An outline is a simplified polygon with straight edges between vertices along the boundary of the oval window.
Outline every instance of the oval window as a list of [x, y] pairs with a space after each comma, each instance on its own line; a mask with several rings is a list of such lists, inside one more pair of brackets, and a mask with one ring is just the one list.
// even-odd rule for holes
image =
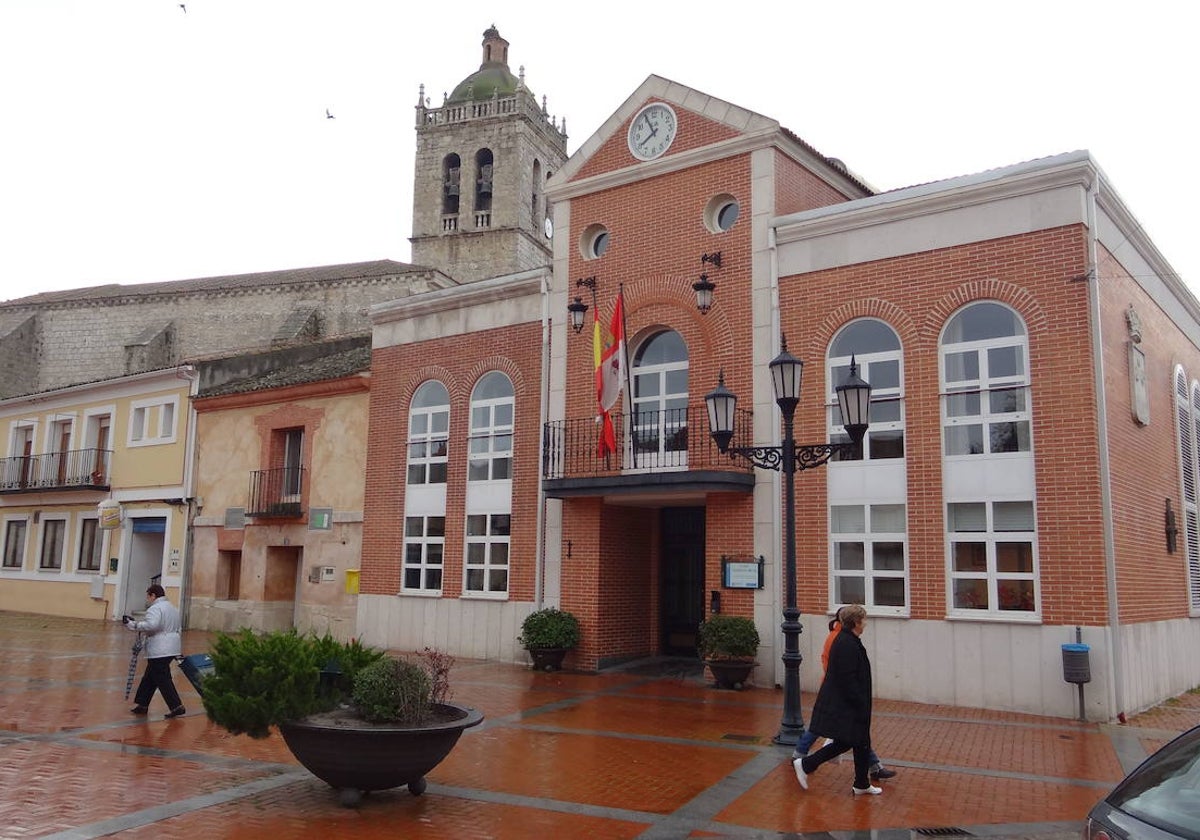
[[581, 251], [584, 259], [595, 259], [604, 255], [608, 249], [610, 242], [609, 232], [603, 225], [595, 224], [586, 228], [581, 239]]
[[740, 207], [733, 195], [724, 194], [713, 197], [708, 203], [705, 209], [704, 220], [705, 225], [710, 232], [717, 233], [728, 231], [735, 225], [740, 213]]

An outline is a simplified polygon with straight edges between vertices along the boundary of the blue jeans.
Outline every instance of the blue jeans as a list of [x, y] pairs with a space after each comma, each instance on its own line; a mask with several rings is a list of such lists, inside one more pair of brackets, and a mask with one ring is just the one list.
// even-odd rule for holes
[[[811, 728], [807, 728], [801, 735], [794, 749], [792, 756], [793, 761], [808, 754], [816, 740], [821, 737], [814, 732]], [[877, 754], [871, 746], [869, 753], [869, 765], [872, 769], [878, 766], [881, 766], [881, 762]]]

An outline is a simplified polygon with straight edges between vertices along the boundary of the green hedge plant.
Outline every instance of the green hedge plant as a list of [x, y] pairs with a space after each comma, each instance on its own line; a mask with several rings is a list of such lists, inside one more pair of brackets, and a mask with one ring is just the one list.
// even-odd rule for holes
[[232, 634], [218, 633], [212, 648], [213, 673], [206, 678], [202, 700], [209, 719], [232, 733], [267, 738], [273, 726], [337, 709], [349, 709], [368, 722], [418, 724], [427, 717], [431, 704], [449, 700], [448, 673], [454, 658], [429, 648], [418, 654], [416, 663], [390, 658], [383, 652], [353, 641], [345, 643], [328, 636], [302, 635], [293, 630], [258, 633], [245, 629]]
[[533, 611], [524, 620], [518, 641], [525, 649], [540, 649], [573, 648], [578, 645], [581, 637], [581, 629], [577, 618], [570, 612], [551, 607]]
[[699, 651], [701, 658], [709, 660], [722, 660], [755, 659], [760, 642], [760, 636], [752, 620], [746, 617], [720, 614], [714, 614], [701, 623], [699, 630]]

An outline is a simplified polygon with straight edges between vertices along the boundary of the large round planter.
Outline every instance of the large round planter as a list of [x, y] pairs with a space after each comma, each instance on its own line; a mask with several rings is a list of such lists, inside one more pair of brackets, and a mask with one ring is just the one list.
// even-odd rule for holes
[[564, 658], [570, 649], [566, 648], [528, 648], [535, 670], [555, 671], [561, 669]]
[[325, 725], [304, 721], [281, 724], [279, 728], [288, 747], [299, 762], [314, 775], [340, 791], [342, 805], [356, 805], [362, 793], [407, 785], [414, 795], [422, 794], [426, 785], [424, 776], [446, 757], [465, 729], [479, 724], [484, 719], [480, 710], [449, 704], [434, 704], [447, 715], [456, 715], [457, 719], [420, 726], [365, 726], [358, 728], [341, 725]]
[[704, 660], [712, 674], [717, 687], [722, 688], [740, 690], [748, 681], [751, 672], [757, 663], [753, 661], [743, 660], [710, 660]]

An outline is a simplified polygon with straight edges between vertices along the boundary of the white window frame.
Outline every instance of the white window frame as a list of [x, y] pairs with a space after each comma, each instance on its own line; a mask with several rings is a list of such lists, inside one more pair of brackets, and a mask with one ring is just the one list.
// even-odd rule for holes
[[[8, 516], [3, 519], [3, 529], [0, 533], [0, 571], [14, 573], [24, 571], [29, 548], [30, 516]], [[8, 556], [8, 543], [11, 523], [21, 523], [23, 526], [20, 552], [18, 556], [18, 565], [13, 566], [3, 565], [5, 560]]]
[[131, 401], [129, 411], [129, 426], [127, 434], [127, 446], [136, 447], [171, 444], [176, 442], [178, 434], [179, 412], [179, 395], [172, 395], [168, 397], [157, 397]]
[[[470, 404], [467, 476], [468, 483], [498, 481], [511, 482], [513, 465], [513, 442], [515, 407], [515, 399], [511, 379], [496, 370], [480, 378], [473, 391]], [[489, 379], [498, 378], [502, 378], [508, 389], [507, 396], [483, 398], [475, 396]], [[498, 467], [502, 464], [506, 465], [505, 474], [497, 477]], [[482, 464], [482, 475], [477, 475]]]
[[[75, 559], [74, 564], [74, 571], [83, 574], [103, 574], [104, 568], [105, 542], [107, 538], [107, 531], [99, 527], [99, 516], [90, 514], [79, 514], [76, 520], [75, 538], [73, 542], [72, 554]], [[83, 539], [86, 525], [89, 521], [95, 523], [95, 548], [94, 552], [97, 556], [97, 565], [95, 569], [83, 568]]]
[[[986, 618], [1010, 621], [1040, 621], [1042, 601], [1040, 589], [1040, 568], [1036, 526], [1037, 518], [1036, 503], [1030, 499], [980, 499], [949, 501], [945, 507], [947, 566], [947, 600], [949, 616], [959, 618]], [[996, 531], [996, 504], [1029, 504], [1033, 530]], [[1001, 609], [1001, 589], [1006, 581], [1031, 581], [1034, 601], [1033, 610]], [[999, 572], [998, 567], [998, 546], [1011, 543], [1028, 545], [1031, 570], [1027, 572]], [[984, 530], [952, 531], [952, 505], [983, 505], [985, 513]], [[955, 582], [981, 580], [986, 582], [987, 608], [956, 607]], [[985, 555], [985, 568], [981, 571], [961, 571], [955, 569], [955, 547], [957, 543], [983, 544]]]
[[[1021, 316], [1005, 304], [989, 300], [978, 300], [964, 306], [950, 318], [939, 341], [938, 369], [941, 400], [941, 447], [945, 458], [962, 458], [1024, 456], [1033, 451], [1033, 443], [1028, 330]], [[951, 323], [972, 307], [989, 304], [1009, 310], [1021, 329], [1020, 334], [947, 343], [945, 333]], [[1025, 446], [1012, 451], [992, 452], [992, 427], [1010, 424], [1024, 424]], [[1022, 371], [1011, 375], [990, 375], [990, 351], [1016, 348], [1020, 354]], [[980, 426], [982, 449], [978, 452], [951, 452], [949, 445], [950, 430]], [[950, 355], [975, 355], [978, 371], [977, 378], [949, 380], [947, 376], [947, 360]], [[1023, 397], [1024, 407], [1016, 411], [993, 411], [991, 396], [1017, 389]], [[971, 413], [952, 411], [953, 406], [973, 396], [978, 400], [977, 412]]]
[[[688, 462], [688, 424], [690, 373], [690, 352], [683, 335], [674, 330], [658, 330], [644, 339], [630, 356], [631, 374], [630, 413], [626, 427], [631, 438], [627, 447], [627, 469], [644, 470], [685, 470]], [[646, 364], [639, 361], [647, 344], [667, 333], [675, 333], [684, 348], [684, 359]], [[681, 371], [684, 375], [683, 390], [667, 391], [667, 380], [671, 373]], [[644, 430], [651, 430], [658, 436], [654, 450], [634, 449], [643, 445], [641, 435]], [[639, 395], [640, 383], [654, 376], [658, 381], [658, 394]], [[644, 412], [656, 418], [651, 422], [643, 423], [639, 420]], [[683, 443], [682, 447], [677, 445], [680, 439]]]
[[[401, 577], [401, 593], [441, 596], [445, 581], [445, 515], [410, 515], [405, 517]], [[431, 520], [440, 520], [441, 536], [429, 535]], [[413, 570], [417, 570], [420, 582], [418, 586], [408, 586], [409, 572]], [[411, 520], [421, 520], [421, 534], [410, 533]], [[415, 562], [411, 561], [409, 556], [411, 547], [418, 547], [421, 557]], [[439, 573], [436, 587], [430, 585], [430, 574], [435, 571]], [[436, 548], [437, 561], [431, 558], [431, 551]]]
[[[66, 558], [70, 543], [70, 534], [69, 521], [67, 515], [48, 515], [42, 514], [38, 533], [38, 542], [35, 554], [37, 561], [37, 572], [63, 575], [67, 570]], [[61, 543], [58, 554], [58, 563], [56, 567], [44, 565], [44, 554], [47, 533], [51, 523], [61, 523], [62, 530]]]
[[[863, 603], [872, 615], [908, 616], [911, 600], [907, 534], [905, 530], [897, 531], [875, 530], [875, 519], [883, 514], [882, 508], [900, 508], [901, 520], [906, 529], [907, 505], [903, 502], [888, 502], [845, 503], [831, 504], [829, 514], [830, 573], [831, 577], [830, 604]], [[900, 580], [903, 588], [903, 605], [879, 605], [875, 599], [875, 584], [876, 580]], [[900, 544], [902, 564], [900, 570], [876, 568], [875, 548], [886, 543]], [[863, 567], [859, 569], [838, 569], [839, 546], [861, 544]], [[839, 529], [837, 508], [861, 510], [863, 525], [861, 529]], [[839, 580], [855, 580], [862, 580], [863, 598], [849, 599], [839, 589]]]
[[1190, 616], [1200, 616], [1200, 414], [1200, 383], [1193, 379], [1190, 384], [1185, 370], [1177, 364], [1173, 378], [1173, 390], [1176, 421], [1178, 462], [1180, 474], [1180, 497], [1182, 501], [1182, 544], [1186, 563], [1189, 611]]
[[[484, 513], [471, 511], [467, 513], [465, 519], [463, 592], [470, 597], [507, 597], [511, 576], [511, 554], [510, 547], [512, 516], [508, 511]], [[504, 588], [492, 588], [492, 576], [495, 571], [504, 571]], [[482, 572], [483, 587], [472, 588], [471, 583], [472, 572]], [[472, 534], [472, 521], [476, 519], [483, 519], [484, 528], [481, 533]], [[507, 533], [497, 533], [498, 517], [506, 519], [508, 524]], [[477, 549], [479, 557], [472, 559], [472, 549]]]
[[[875, 321], [888, 329], [896, 339], [896, 348], [891, 350], [834, 355], [827, 354], [826, 365], [828, 439], [832, 442], [849, 442], [840, 413], [835, 389], [847, 375], [852, 360], [858, 364], [858, 375], [872, 385], [870, 425], [863, 442], [862, 461], [902, 461], [907, 453], [905, 414], [903, 347], [895, 330], [884, 320], [873, 318], [863, 318], [850, 323], [841, 329], [830, 345], [831, 350], [846, 330], [863, 321]], [[872, 438], [882, 432], [900, 432], [901, 447], [905, 454], [898, 458], [875, 458], [872, 453]], [[882, 387], [877, 376], [872, 376], [872, 366], [878, 368], [885, 364], [894, 364], [898, 366], [897, 386]], [[892, 403], [896, 404], [898, 416], [895, 420], [883, 420], [878, 417], [878, 406]]]
[[[416, 407], [410, 403], [406, 456], [405, 483], [409, 488], [418, 487], [445, 486], [448, 465], [450, 409], [449, 394], [444, 384], [435, 380], [426, 380], [414, 393], [414, 402], [423, 389], [437, 385], [446, 396], [446, 402], [430, 406]], [[422, 467], [424, 479], [418, 483], [411, 480], [413, 466]], [[442, 481], [430, 481], [435, 465], [441, 467]], [[414, 456], [414, 447], [422, 447], [425, 454]], [[430, 454], [440, 443], [441, 451], [437, 454]]]

